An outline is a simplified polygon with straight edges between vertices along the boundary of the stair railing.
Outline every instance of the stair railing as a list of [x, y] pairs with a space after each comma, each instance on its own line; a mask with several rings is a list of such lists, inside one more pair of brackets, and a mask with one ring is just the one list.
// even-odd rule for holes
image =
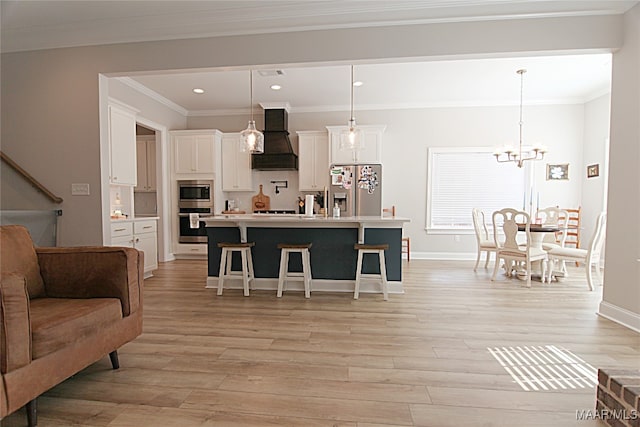
[[63, 202], [62, 198], [55, 195], [36, 179], [22, 168], [17, 163], [4, 153], [0, 150], [0, 159], [10, 166], [20, 175], [39, 191], [41, 192], [48, 198], [53, 202], [58, 204]]

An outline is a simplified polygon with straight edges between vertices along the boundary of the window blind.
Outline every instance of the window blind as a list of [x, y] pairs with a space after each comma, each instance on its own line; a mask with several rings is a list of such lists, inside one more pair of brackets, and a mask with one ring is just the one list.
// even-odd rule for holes
[[469, 148], [455, 151], [433, 149], [430, 154], [430, 200], [428, 200], [427, 228], [438, 229], [461, 229], [473, 228], [471, 213], [473, 207], [485, 211], [487, 222], [491, 222], [491, 215], [494, 211], [508, 207], [520, 209], [529, 202], [524, 199], [525, 189], [525, 168], [519, 168], [514, 164], [498, 164], [490, 152]]

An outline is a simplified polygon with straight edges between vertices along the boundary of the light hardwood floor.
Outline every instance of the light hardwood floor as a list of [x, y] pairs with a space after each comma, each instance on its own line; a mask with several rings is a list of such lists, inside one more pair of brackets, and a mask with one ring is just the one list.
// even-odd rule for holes
[[[599, 421], [577, 421], [576, 411], [594, 409], [595, 388], [525, 392], [487, 350], [493, 347], [556, 345], [567, 349], [595, 367], [640, 368], [640, 335], [595, 315], [603, 287], [589, 293], [583, 271], [570, 266], [570, 277], [557, 284], [534, 283], [528, 290], [521, 281], [500, 276], [496, 282], [490, 282], [491, 269], [472, 272], [473, 262], [441, 262], [413, 260], [404, 264], [405, 293], [383, 301], [381, 294], [362, 294], [357, 302], [347, 293], [313, 293], [308, 301], [301, 292], [287, 292], [278, 300], [275, 292], [255, 291], [243, 298], [241, 290], [227, 290], [218, 298], [215, 289], [205, 289], [206, 262], [184, 260], [161, 264], [154, 277], [145, 281], [144, 334], [119, 350], [121, 369], [112, 371], [107, 357], [46, 393], [39, 400], [39, 426], [174, 426], [178, 427], [249, 426], [597, 426]], [[26, 424], [26, 415], [21, 411], [3, 420], [2, 427]]]

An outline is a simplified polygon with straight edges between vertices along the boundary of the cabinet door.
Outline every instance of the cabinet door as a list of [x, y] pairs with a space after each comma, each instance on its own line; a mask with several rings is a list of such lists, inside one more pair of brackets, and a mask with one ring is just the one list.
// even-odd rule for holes
[[213, 135], [197, 135], [195, 138], [195, 173], [214, 173], [214, 148], [215, 144]]
[[134, 240], [132, 235], [128, 235], [130, 236], [126, 236], [112, 237], [111, 244], [111, 246], [128, 247], [134, 247]]
[[365, 144], [363, 149], [359, 151], [357, 157], [359, 162], [381, 163], [382, 159], [382, 155], [381, 151], [382, 145], [382, 132], [377, 130], [365, 130], [364, 132]]
[[174, 160], [175, 172], [184, 174], [187, 173], [196, 173], [196, 160], [195, 158], [196, 154], [196, 135], [180, 135], [174, 137]]
[[148, 190], [147, 170], [147, 144], [145, 140], [137, 139], [136, 142], [136, 154], [137, 176], [137, 184], [134, 191], [139, 192]]
[[355, 152], [348, 150], [340, 150], [340, 134], [347, 126], [336, 126], [328, 127], [330, 133], [331, 155], [331, 163], [350, 163], [354, 162], [365, 163], [382, 163], [382, 136], [386, 126], [370, 125], [359, 126], [363, 132], [364, 144], [364, 149]]
[[327, 134], [323, 132], [310, 133], [299, 133], [299, 191], [321, 191], [328, 185], [329, 179], [329, 160]]
[[222, 139], [222, 187], [223, 191], [252, 191], [251, 153], [240, 151], [240, 138], [238, 134], [225, 134]]
[[147, 233], [143, 234], [135, 235], [135, 248], [143, 252], [144, 254], [144, 271], [147, 272], [152, 270], [157, 269], [157, 237], [155, 232], [151, 233]]
[[155, 136], [153, 140], [147, 140], [146, 145], [146, 169], [147, 191], [156, 191], [156, 151]]
[[181, 174], [202, 173], [214, 173], [214, 149], [215, 143], [213, 135], [176, 135], [174, 138], [174, 146], [175, 144], [174, 155], [175, 173]]
[[113, 106], [109, 106], [109, 133], [111, 172], [110, 182], [116, 184], [131, 185], [135, 186], [137, 178], [136, 173], [136, 134], [135, 132], [136, 120], [135, 114], [129, 112]]

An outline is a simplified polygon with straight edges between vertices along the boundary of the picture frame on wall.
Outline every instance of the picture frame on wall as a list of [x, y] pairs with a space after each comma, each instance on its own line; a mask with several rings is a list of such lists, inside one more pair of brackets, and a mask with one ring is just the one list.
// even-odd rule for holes
[[588, 165], [587, 168], [587, 178], [599, 177], [599, 164], [594, 164], [592, 165]]
[[547, 170], [546, 168], [547, 176], [546, 180], [568, 180], [569, 178], [568, 172], [569, 164], [568, 163], [564, 164], [547, 164]]

